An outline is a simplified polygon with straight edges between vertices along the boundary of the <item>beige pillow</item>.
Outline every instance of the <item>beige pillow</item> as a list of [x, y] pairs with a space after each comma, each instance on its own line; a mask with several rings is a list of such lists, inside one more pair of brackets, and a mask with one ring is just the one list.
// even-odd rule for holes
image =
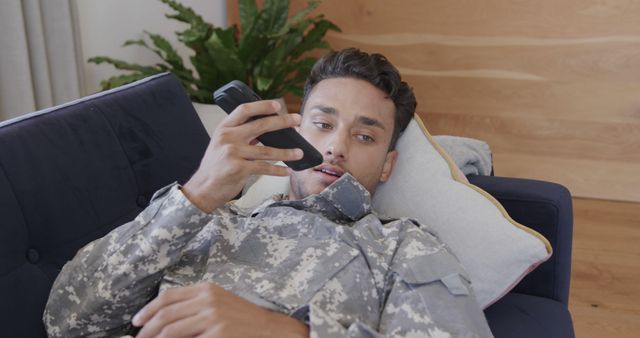
[[[420, 118], [415, 116], [399, 140], [397, 146], [399, 156], [390, 179], [378, 187], [373, 199], [374, 210], [384, 215], [392, 217], [410, 217], [430, 226], [458, 258], [467, 270], [479, 302], [484, 309], [512, 289], [524, 276], [550, 257], [552, 251], [549, 242], [538, 233], [512, 220], [501, 205], [490, 195], [476, 186], [469, 184], [446, 153], [431, 137]], [[288, 177], [261, 176], [246, 191], [242, 198], [235, 203], [247, 207], [255, 206], [274, 193], [287, 193], [289, 185]]]

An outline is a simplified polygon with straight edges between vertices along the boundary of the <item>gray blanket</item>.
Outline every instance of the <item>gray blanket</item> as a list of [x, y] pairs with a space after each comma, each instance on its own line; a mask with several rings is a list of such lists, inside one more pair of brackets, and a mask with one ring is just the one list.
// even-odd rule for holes
[[434, 136], [435, 141], [442, 146], [442, 147], [448, 154], [465, 175], [473, 174], [480, 175], [490, 175], [492, 170], [492, 157], [490, 148], [488, 144], [480, 140], [456, 136], [442, 135]]

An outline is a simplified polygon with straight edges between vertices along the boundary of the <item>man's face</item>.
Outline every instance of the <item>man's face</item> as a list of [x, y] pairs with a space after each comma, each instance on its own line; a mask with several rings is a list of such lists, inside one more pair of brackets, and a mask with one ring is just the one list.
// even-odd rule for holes
[[292, 200], [300, 199], [320, 192], [346, 172], [350, 173], [373, 195], [378, 183], [386, 181], [391, 173], [397, 155], [396, 151], [388, 151], [394, 128], [395, 107], [393, 101], [382, 91], [366, 81], [352, 78], [333, 78], [320, 81], [313, 89], [307, 98], [299, 131], [311, 144], [323, 154], [324, 163], [316, 167], [293, 173], [291, 177], [291, 187], [289, 195]]

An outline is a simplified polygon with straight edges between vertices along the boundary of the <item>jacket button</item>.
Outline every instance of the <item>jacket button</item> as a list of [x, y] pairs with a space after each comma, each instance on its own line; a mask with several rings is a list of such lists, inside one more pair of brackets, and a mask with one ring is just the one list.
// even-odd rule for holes
[[136, 199], [136, 204], [141, 208], [146, 208], [148, 204], [148, 201], [146, 197], [142, 195], [139, 195]]
[[27, 250], [26, 255], [27, 261], [33, 264], [35, 264], [40, 260], [40, 256], [37, 250], [33, 248], [31, 248]]

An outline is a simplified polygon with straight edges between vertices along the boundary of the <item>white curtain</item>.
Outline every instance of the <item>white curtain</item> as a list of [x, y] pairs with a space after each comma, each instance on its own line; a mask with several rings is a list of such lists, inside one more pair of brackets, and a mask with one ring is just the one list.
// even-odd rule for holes
[[73, 0], [1, 0], [0, 5], [0, 121], [78, 98], [83, 94], [81, 59], [76, 21], [75, 4]]

